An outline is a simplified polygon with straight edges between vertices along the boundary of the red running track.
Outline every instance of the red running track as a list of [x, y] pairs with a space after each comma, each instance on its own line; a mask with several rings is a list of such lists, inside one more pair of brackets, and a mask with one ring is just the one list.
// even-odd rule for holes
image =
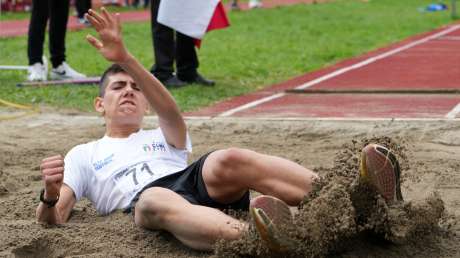
[[[27, 35], [28, 32], [29, 20], [12, 20], [10, 21], [4, 21], [0, 22], [0, 38], [14, 37], [19, 36]], [[120, 17], [122, 21], [135, 22], [147, 21], [150, 20], [150, 11], [133, 11], [131, 12], [124, 12], [120, 13]], [[85, 26], [79, 23], [76, 17], [70, 16], [68, 23], [68, 29], [73, 30], [71, 31], [80, 30], [86, 28]]]
[[248, 95], [234, 98], [186, 115], [191, 116], [281, 118], [347, 118], [362, 119], [385, 118], [418, 119], [454, 119], [460, 116], [460, 24], [455, 24], [430, 32], [415, 36], [403, 41], [358, 57], [343, 61], [332, 66], [312, 72]]

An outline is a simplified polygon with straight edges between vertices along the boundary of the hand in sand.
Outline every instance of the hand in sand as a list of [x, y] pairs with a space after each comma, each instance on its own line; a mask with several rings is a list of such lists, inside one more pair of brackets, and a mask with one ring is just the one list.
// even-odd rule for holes
[[45, 193], [44, 198], [48, 200], [57, 200], [63, 183], [64, 165], [64, 161], [61, 155], [57, 155], [43, 159], [41, 163], [40, 168], [42, 176], [45, 186]]
[[118, 12], [115, 16], [109, 13], [105, 8], [101, 8], [101, 14], [95, 12], [91, 8], [85, 16], [95, 29], [99, 35], [100, 41], [91, 35], [87, 35], [86, 38], [90, 44], [94, 46], [101, 54], [103, 56], [109, 61], [117, 63], [123, 63], [130, 56], [128, 51], [124, 45], [122, 38], [120, 17]]

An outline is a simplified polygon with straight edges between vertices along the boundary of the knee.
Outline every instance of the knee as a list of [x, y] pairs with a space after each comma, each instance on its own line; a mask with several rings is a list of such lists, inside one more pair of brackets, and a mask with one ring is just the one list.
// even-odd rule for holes
[[161, 229], [163, 223], [164, 223], [167, 212], [167, 207], [162, 200], [167, 199], [165, 195], [167, 190], [162, 188], [157, 187], [153, 187], [144, 191], [141, 195], [138, 201], [135, 206], [134, 214], [135, 224], [142, 227], [154, 229]]
[[238, 148], [227, 148], [229, 149], [222, 150], [217, 160], [214, 172], [214, 175], [220, 179], [224, 180], [228, 179], [232, 179], [238, 172], [243, 171], [245, 166], [247, 166], [250, 162], [250, 153], [254, 153], [252, 151], [244, 149]]

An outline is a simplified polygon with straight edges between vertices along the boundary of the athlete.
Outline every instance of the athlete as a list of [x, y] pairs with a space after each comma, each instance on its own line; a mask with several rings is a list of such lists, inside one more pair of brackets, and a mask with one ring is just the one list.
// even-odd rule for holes
[[[185, 245], [198, 250], [211, 250], [218, 239], [234, 240], [239, 238], [248, 229], [248, 225], [224, 213], [223, 209], [250, 210], [261, 236], [272, 250], [280, 250], [285, 244], [276, 229], [276, 224], [290, 222], [291, 216], [288, 207], [298, 205], [311, 190], [313, 181], [318, 178], [317, 174], [289, 160], [244, 149], [232, 148], [217, 150], [204, 155], [192, 164], [187, 165], [187, 156], [192, 149], [184, 121], [174, 99], [165, 87], [130, 54], [123, 43], [119, 14], [112, 15], [102, 8], [100, 13], [90, 10], [85, 16], [97, 32], [100, 39], [88, 35], [87, 40], [107, 60], [114, 63], [101, 77], [99, 93], [94, 102], [95, 110], [103, 115], [106, 126], [105, 135], [100, 139], [73, 147], [64, 158], [59, 155], [43, 159], [40, 166], [44, 184], [36, 214], [39, 221], [51, 224], [59, 224], [68, 222], [74, 204], [85, 196], [92, 202], [98, 213], [105, 215], [120, 209], [133, 213], [135, 224], [143, 228], [167, 230]], [[394, 155], [382, 146], [370, 145], [363, 150], [362, 174], [389, 202], [396, 198], [399, 171]], [[151, 108], [158, 114], [159, 128], [146, 131], [140, 127], [145, 114]], [[250, 201], [249, 189], [265, 194]]]

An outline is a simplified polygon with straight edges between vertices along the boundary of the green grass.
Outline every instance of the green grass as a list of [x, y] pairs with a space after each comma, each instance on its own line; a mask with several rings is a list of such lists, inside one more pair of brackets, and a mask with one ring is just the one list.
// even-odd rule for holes
[[[432, 2], [431, 0], [372, 0], [366, 3], [356, 0], [343, 0], [332, 3], [311, 5], [300, 5], [264, 10], [255, 10], [248, 12], [229, 12], [232, 27], [224, 30], [214, 31], [207, 35], [198, 53], [200, 61], [200, 73], [217, 81], [217, 85], [211, 89], [195, 85], [171, 91], [183, 111], [189, 111], [238, 95], [244, 94], [293, 77], [369, 51], [403, 39], [409, 36], [436, 28], [451, 21], [448, 12], [422, 13], [417, 9]], [[17, 88], [14, 84], [24, 80], [26, 73], [22, 71], [0, 71], [0, 99], [25, 104], [38, 104], [61, 108], [73, 108], [84, 111], [92, 111], [92, 100], [98, 91], [92, 86], [57, 86], [37, 88]], [[85, 42], [84, 37], [87, 33], [95, 33], [90, 29], [69, 33], [67, 37], [67, 60], [76, 69], [88, 75], [98, 76], [109, 64]], [[153, 57], [149, 23], [124, 24], [124, 38], [131, 52], [148, 68], [152, 65]], [[26, 47], [26, 37], [19, 38], [0, 39], [0, 64], [21, 65], [27, 64]]]

